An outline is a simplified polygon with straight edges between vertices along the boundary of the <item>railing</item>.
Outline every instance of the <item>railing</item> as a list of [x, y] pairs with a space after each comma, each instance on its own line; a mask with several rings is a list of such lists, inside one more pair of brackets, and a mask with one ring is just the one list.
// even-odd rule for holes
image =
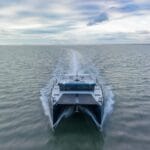
[[98, 86], [100, 86], [102, 93], [102, 97], [104, 100], [104, 93], [102, 85], [100, 84], [97, 78], [96, 77], [96, 82]]
[[50, 99], [53, 100], [52, 93], [53, 90], [56, 83], [57, 83], [57, 79], [55, 79], [57, 78], [53, 79], [52, 85], [50, 91]]

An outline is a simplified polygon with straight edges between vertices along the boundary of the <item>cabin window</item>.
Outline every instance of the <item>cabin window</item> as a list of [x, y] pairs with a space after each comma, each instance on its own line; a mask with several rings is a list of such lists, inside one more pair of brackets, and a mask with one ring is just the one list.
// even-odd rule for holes
[[61, 83], [59, 84], [60, 90], [61, 91], [93, 91], [95, 86], [95, 84], [81, 83], [64, 83], [66, 84]]

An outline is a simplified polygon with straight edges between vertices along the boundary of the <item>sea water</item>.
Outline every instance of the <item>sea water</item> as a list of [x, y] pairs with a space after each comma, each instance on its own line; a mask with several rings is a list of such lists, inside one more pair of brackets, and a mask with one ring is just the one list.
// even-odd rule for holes
[[[150, 144], [150, 128], [149, 130], [150, 122], [150, 59], [150, 45], [134, 44], [136, 45], [110, 45], [88, 46], [0, 46], [0, 149], [5, 150], [17, 150], [15, 149], [24, 150], [51, 150], [83, 149], [89, 150], [93, 149], [98, 150], [102, 149], [105, 150], [113, 149], [118, 150], [131, 150], [135, 149], [140, 150], [142, 149], [149, 150]], [[98, 132], [93, 123], [83, 116], [80, 118], [76, 116], [63, 120], [55, 134], [50, 127], [50, 119], [48, 103], [49, 93], [51, 86], [52, 79], [56, 77], [58, 78], [65, 73], [89, 73], [92, 75], [97, 77], [103, 86], [106, 102], [105, 111], [103, 121], [103, 132]]]

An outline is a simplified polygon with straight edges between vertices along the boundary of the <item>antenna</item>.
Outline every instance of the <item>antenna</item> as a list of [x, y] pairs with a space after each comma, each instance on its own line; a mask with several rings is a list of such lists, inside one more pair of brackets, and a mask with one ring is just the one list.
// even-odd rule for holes
[[76, 71], [76, 76], [75, 81], [79, 81], [78, 75], [78, 71]]

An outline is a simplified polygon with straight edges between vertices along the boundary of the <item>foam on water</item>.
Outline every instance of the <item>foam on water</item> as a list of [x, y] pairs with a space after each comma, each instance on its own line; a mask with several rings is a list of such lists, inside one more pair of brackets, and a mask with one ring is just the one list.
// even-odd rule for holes
[[104, 99], [105, 101], [104, 114], [102, 120], [102, 126], [103, 126], [106, 119], [112, 112], [113, 110], [114, 99], [114, 95], [112, 91], [110, 86], [103, 86]]
[[96, 119], [94, 115], [93, 117], [93, 113], [92, 115], [91, 111], [88, 111], [90, 110], [84, 107], [80, 107], [80, 108], [83, 112], [87, 112], [85, 113], [89, 115], [89, 117], [93, 118], [92, 119], [95, 123], [98, 128], [100, 127], [99, 124]]
[[42, 103], [42, 105], [44, 112], [45, 116], [47, 116], [49, 120], [50, 125], [52, 126], [52, 121], [50, 113], [49, 103], [49, 99], [51, 91], [53, 79], [51, 79], [47, 85], [42, 89], [41, 89], [40, 93], [41, 93], [40, 99]]
[[[69, 62], [69, 69], [67, 70], [64, 69], [64, 59], [59, 59], [59, 61], [57, 65], [55, 70], [53, 72], [53, 76], [54, 78], [49, 81], [49, 82], [41, 91], [41, 97], [40, 97], [45, 115], [49, 118], [50, 124], [52, 123], [50, 114], [50, 110], [49, 106], [48, 101], [50, 97], [52, 87], [54, 79], [55, 78], [57, 78], [61, 77], [61, 75], [65, 73], [65, 72], [73, 74], [82, 73], [88, 73], [93, 76], [97, 78], [102, 86], [103, 87], [103, 91], [105, 103], [104, 114], [102, 120], [102, 126], [103, 126], [106, 119], [112, 112], [113, 110], [114, 99], [113, 98], [114, 96], [110, 86], [106, 85], [104, 81], [104, 80], [100, 74], [97, 69], [92, 62], [88, 59], [89, 61], [87, 62], [78, 51], [72, 50], [66, 50], [69, 58], [68, 60]], [[61, 117], [65, 116], [69, 116], [65, 114], [70, 111], [66, 111]]]
[[72, 50], [68, 51], [70, 60], [69, 61], [70, 66], [69, 64], [70, 68], [69, 66], [70, 69], [68, 70], [69, 72], [70, 73], [75, 74], [79, 73], [80, 69], [80, 64], [81, 54], [77, 51], [70, 49]]
[[114, 100], [114, 94], [113, 94], [111, 86], [106, 84], [105, 80], [104, 78], [95, 66], [92, 60], [90, 59], [86, 59], [86, 61], [83, 61], [82, 67], [84, 71], [85, 72], [91, 75], [92, 76], [97, 78], [99, 82], [102, 86], [103, 94], [105, 103], [104, 112], [102, 120], [102, 128], [107, 118], [108, 116], [109, 118], [109, 114], [110, 116], [113, 110]]
[[79, 67], [77, 57], [77, 53], [73, 52], [72, 55], [72, 62], [73, 74], [76, 74], [77, 73], [79, 68], [78, 69], [78, 65]]
[[63, 118], [67, 118], [71, 115], [72, 115], [74, 108], [72, 107], [68, 107], [70, 108], [65, 109], [61, 115], [60, 114], [59, 118], [55, 124], [55, 126], [57, 126], [61, 120]]
[[[45, 116], [47, 116], [49, 120], [50, 125], [52, 128], [52, 119], [50, 114], [49, 101], [49, 100], [51, 96], [51, 92], [53, 85], [53, 83], [55, 79], [59, 79], [62, 75], [63, 74], [65, 73], [65, 64], [64, 66], [65, 61], [64, 57], [63, 57], [59, 59], [58, 60], [58, 64], [57, 62], [56, 66], [53, 71], [51, 78], [46, 85], [46, 86], [41, 89], [40, 94], [41, 94], [40, 98], [44, 112]], [[60, 55], [62, 56], [64, 55]]]

